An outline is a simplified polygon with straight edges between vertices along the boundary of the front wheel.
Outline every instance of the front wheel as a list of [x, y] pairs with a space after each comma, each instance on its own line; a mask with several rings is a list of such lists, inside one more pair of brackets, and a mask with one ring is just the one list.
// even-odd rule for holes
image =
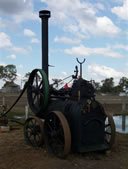
[[109, 148], [113, 148], [112, 147], [115, 142], [115, 137], [116, 133], [115, 124], [113, 118], [110, 114], [108, 114], [106, 115], [105, 126], [104, 132], [105, 136], [105, 143], [108, 144]]

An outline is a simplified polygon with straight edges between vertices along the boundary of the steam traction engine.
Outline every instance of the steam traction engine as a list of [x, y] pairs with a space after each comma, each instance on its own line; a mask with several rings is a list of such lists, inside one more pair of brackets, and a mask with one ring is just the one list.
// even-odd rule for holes
[[113, 119], [110, 115], [106, 114], [103, 107], [99, 102], [95, 100], [95, 92], [92, 85], [89, 81], [82, 79], [82, 63], [77, 60], [80, 64], [80, 75], [78, 78], [78, 66], [75, 67], [75, 75], [70, 76], [73, 80], [73, 84], [71, 88], [66, 87], [68, 86], [63, 87], [58, 90], [54, 87], [56, 83], [49, 85], [48, 76], [48, 19], [50, 16], [50, 11], [43, 10], [39, 12], [39, 15], [42, 20], [42, 69], [36, 69], [31, 72], [27, 85], [27, 93], [29, 105], [35, 116], [27, 119], [24, 126], [24, 134], [26, 142], [36, 147], [41, 146], [45, 142], [49, 150], [57, 156], [59, 157], [63, 157], [69, 153], [70, 151], [75, 152], [84, 152], [102, 150], [106, 150], [110, 149], [114, 143], [115, 137], [115, 127]]

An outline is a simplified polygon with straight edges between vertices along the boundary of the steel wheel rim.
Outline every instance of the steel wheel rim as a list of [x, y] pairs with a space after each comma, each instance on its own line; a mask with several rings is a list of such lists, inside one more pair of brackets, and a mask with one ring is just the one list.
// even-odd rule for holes
[[32, 118], [28, 118], [25, 123], [24, 128], [24, 136], [25, 140], [28, 145], [32, 145], [34, 147], [38, 147], [42, 146], [44, 142], [43, 135], [44, 122], [42, 121], [37, 117], [30, 117]]
[[46, 144], [48, 148], [49, 151], [55, 155], [60, 158], [64, 158], [70, 151], [71, 145], [71, 138], [70, 129], [68, 123], [66, 119], [62, 113], [58, 111], [52, 111], [54, 112], [50, 112], [46, 119], [45, 118], [44, 131]]
[[37, 116], [41, 116], [45, 111], [46, 108], [48, 104], [49, 94], [49, 86], [46, 74], [45, 73], [42, 69], [36, 69], [32, 71], [29, 78], [28, 83], [27, 93], [28, 101], [29, 105], [31, 109]]
[[104, 130], [105, 134], [105, 144], [106, 142], [109, 146], [111, 148], [115, 142], [115, 135], [116, 131], [115, 128], [115, 124], [112, 116], [108, 114], [106, 115], [105, 132]]

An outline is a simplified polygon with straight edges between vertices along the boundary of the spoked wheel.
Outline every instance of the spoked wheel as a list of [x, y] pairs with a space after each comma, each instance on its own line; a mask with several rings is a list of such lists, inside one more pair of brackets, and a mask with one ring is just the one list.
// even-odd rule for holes
[[115, 124], [113, 118], [110, 114], [108, 114], [106, 115], [105, 128], [105, 141], [109, 146], [110, 149], [113, 145], [115, 141], [115, 135], [116, 131], [115, 128]]
[[68, 123], [66, 119], [62, 113], [58, 111], [54, 111], [49, 113], [45, 120], [44, 129], [44, 133], [46, 142], [46, 146], [47, 144], [49, 150], [58, 157], [60, 158], [64, 158], [70, 151], [71, 145], [71, 138], [70, 129]]
[[31, 109], [35, 114], [37, 116], [42, 117], [44, 112], [45, 112], [46, 107], [47, 107], [49, 95], [49, 86], [46, 74], [45, 73], [42, 69], [36, 69], [32, 71], [29, 78], [28, 83], [27, 93], [28, 101], [29, 105]]
[[24, 128], [24, 134], [25, 140], [27, 143], [28, 144], [33, 146], [34, 147], [38, 147], [42, 146], [44, 142], [43, 135], [44, 122], [42, 121], [37, 117], [30, 117], [32, 118], [28, 118], [25, 123]]

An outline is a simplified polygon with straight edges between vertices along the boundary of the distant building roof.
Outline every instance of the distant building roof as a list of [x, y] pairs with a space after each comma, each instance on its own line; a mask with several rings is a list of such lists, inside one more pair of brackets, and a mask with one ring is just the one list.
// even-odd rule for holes
[[1, 89], [1, 92], [5, 93], [9, 92], [10, 93], [20, 92], [20, 90], [21, 90], [19, 85], [14, 83], [9, 84], [8, 86], [6, 86]]

